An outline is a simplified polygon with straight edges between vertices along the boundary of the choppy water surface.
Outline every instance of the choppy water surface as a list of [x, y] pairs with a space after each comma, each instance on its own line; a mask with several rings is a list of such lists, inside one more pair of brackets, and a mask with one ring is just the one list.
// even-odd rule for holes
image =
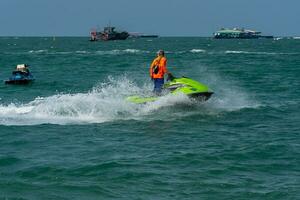
[[[9, 38], [1, 37], [0, 42], [0, 80], [6, 80], [17, 63], [29, 63], [36, 79], [34, 83], [28, 86], [0, 85], [0, 199], [187, 199], [299, 199], [300, 167], [300, 140], [299, 131], [300, 117], [299, 112], [300, 40], [214, 40], [207, 38], [171, 38], [141, 39], [111, 42], [89, 42], [87, 38]], [[125, 101], [127, 96], [138, 94], [147, 94], [152, 90], [152, 84], [148, 76], [148, 67], [158, 49], [164, 49], [167, 54], [169, 70], [176, 76], [186, 76], [207, 84], [215, 93], [209, 101], [204, 103], [194, 102], [182, 95], [177, 96], [167, 95], [155, 102], [143, 105], [136, 105]]]

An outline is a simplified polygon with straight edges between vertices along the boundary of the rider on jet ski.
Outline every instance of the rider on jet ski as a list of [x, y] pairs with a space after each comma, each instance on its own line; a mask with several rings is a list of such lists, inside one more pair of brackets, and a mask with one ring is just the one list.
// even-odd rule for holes
[[164, 85], [164, 75], [166, 74], [170, 74], [167, 69], [167, 60], [165, 56], [165, 52], [163, 50], [159, 50], [157, 53], [157, 56], [153, 61], [150, 67], [150, 76], [154, 83], [154, 93], [159, 94], [161, 93], [163, 85]]
[[15, 73], [20, 72], [26, 75], [30, 75], [28, 74], [30, 73], [28, 67], [30, 66], [26, 64], [18, 64], [16, 67], [15, 72], [14, 70]]

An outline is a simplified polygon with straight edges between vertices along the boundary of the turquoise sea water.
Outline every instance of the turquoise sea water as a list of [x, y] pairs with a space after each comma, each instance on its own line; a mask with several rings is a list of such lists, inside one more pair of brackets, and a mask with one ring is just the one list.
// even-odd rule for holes
[[[29, 86], [21, 86], [0, 84], [0, 199], [216, 199], [300, 199], [300, 115], [299, 111], [300, 91], [300, 40], [285, 39], [279, 40], [215, 40], [208, 38], [169, 38], [143, 39], [109, 42], [89, 42], [87, 38], [9, 38], [1, 37], [0, 42], [0, 80], [6, 80], [17, 63], [28, 63], [36, 81]], [[165, 49], [168, 60], [168, 68], [176, 76], [186, 76], [207, 84], [215, 93], [209, 101], [202, 103], [192, 102], [184, 96], [164, 96], [159, 101], [143, 105], [135, 105], [124, 100], [127, 96], [147, 93], [152, 90], [152, 84], [148, 76], [148, 67], [158, 49]]]

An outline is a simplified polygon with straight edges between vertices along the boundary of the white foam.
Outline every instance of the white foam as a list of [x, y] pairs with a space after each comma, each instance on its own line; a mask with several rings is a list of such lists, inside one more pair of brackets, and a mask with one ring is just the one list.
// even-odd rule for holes
[[[95, 51], [91, 52], [86, 50], [66, 51], [52, 51], [54, 50], [49, 51], [46, 49], [42, 49], [38, 50], [31, 50], [26, 53], [35, 54], [39, 54], [43, 53], [56, 55], [54, 54], [89, 54], [108, 55], [114, 55], [133, 54], [143, 54], [150, 53], [150, 51], [135, 49], [125, 49], [121, 50], [119, 49], [107, 50], [103, 50]], [[53, 50], [53, 47], [49, 47], [52, 48]]]
[[205, 77], [206, 81], [204, 82], [209, 82], [209, 85], [214, 92], [215, 93], [210, 100], [206, 102], [206, 105], [211, 111], [216, 112], [228, 112], [240, 110], [246, 108], [256, 108], [262, 105], [255, 99], [255, 96], [238, 86], [239, 85], [237, 81], [231, 80], [225, 80], [219, 76], [215, 74], [211, 75], [212, 74], [206, 74]]
[[250, 52], [242, 51], [238, 51], [226, 50], [225, 53], [228, 54], [242, 54], [243, 53], [247, 54]]
[[77, 54], [86, 54], [90, 52], [87, 51], [76, 51]]
[[39, 50], [31, 50], [27, 52], [30, 53], [38, 53], [36, 54], [42, 53], [46, 53], [49, 51], [45, 49], [41, 49]]
[[136, 49], [124, 49], [126, 50], [122, 50], [126, 53], [134, 53], [132, 54], [143, 52], [143, 51]]
[[148, 113], [152, 113], [150, 112], [156, 111], [164, 107], [169, 107], [180, 104], [184, 104], [187, 105], [192, 104], [192, 101], [186, 95], [182, 94], [178, 93], [180, 94], [172, 95], [173, 94], [168, 94], [159, 98], [157, 101], [151, 102], [145, 105], [141, 108], [141, 113], [147, 114]]
[[96, 54], [105, 55], [114, 55], [129, 54], [138, 54], [149, 53], [151, 52], [137, 49], [125, 49], [123, 50], [115, 49], [113, 50], [109, 50], [105, 51], [99, 50], [101, 51], [96, 51]]
[[199, 49], [193, 49], [189, 51], [192, 53], [205, 53], [206, 51], [207, 50]]
[[51, 124], [64, 124], [97, 123], [130, 118], [139, 115], [140, 111], [138, 105], [125, 101], [126, 97], [131, 95], [134, 93], [141, 93], [142, 89], [138, 88], [126, 78], [115, 79], [111, 78], [108, 82], [100, 84], [87, 93], [65, 94], [59, 94], [43, 98], [39, 97], [28, 103], [18, 104], [0, 105], [0, 124], [5, 125], [31, 125], [48, 123]]
[[296, 54], [294, 53], [290, 53], [274, 52], [256, 52], [240, 51], [230, 50], [226, 50], [225, 53], [228, 54], [249, 54], [264, 55], [270, 55], [285, 54]]
[[60, 94], [42, 98], [38, 98], [26, 104], [11, 104], [6, 106], [4, 105], [0, 105], [0, 124], [9, 125], [28, 125], [46, 123], [60, 124], [77, 123], [99, 123], [114, 120], [122, 117], [122, 113], [129, 113], [134, 110], [129, 103], [125, 101], [124, 94], [122, 94], [122, 87], [127, 86], [127, 92], [131, 83], [127, 81], [127, 83], [122, 82], [123, 84], [116, 85], [116, 82], [112, 83], [107, 83], [101, 86], [96, 87], [91, 91], [86, 93], [68, 94]]

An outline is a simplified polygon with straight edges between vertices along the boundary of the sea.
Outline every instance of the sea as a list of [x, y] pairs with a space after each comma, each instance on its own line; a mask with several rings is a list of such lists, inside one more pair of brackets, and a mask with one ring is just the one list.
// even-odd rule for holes
[[[134, 38], [123, 41], [92, 42], [86, 37], [0, 37], [0, 199], [36, 200], [59, 199], [69, 200], [120, 199], [136, 200], [229, 199], [246, 199], [291, 200], [300, 199], [300, 40], [285, 38], [270, 39], [216, 40], [211, 38], [195, 37]], [[134, 104], [125, 99], [133, 95], [148, 95], [152, 93], [153, 85], [149, 76], [149, 66], [160, 48], [166, 52], [168, 70], [176, 77], [185, 76], [201, 82], [209, 87], [214, 93], [207, 102], [198, 102], [190, 99], [183, 95], [162, 95], [157, 101], [144, 104]], [[36, 81], [28, 85], [7, 85], [3, 82], [10, 77], [17, 64], [27, 63]]]

